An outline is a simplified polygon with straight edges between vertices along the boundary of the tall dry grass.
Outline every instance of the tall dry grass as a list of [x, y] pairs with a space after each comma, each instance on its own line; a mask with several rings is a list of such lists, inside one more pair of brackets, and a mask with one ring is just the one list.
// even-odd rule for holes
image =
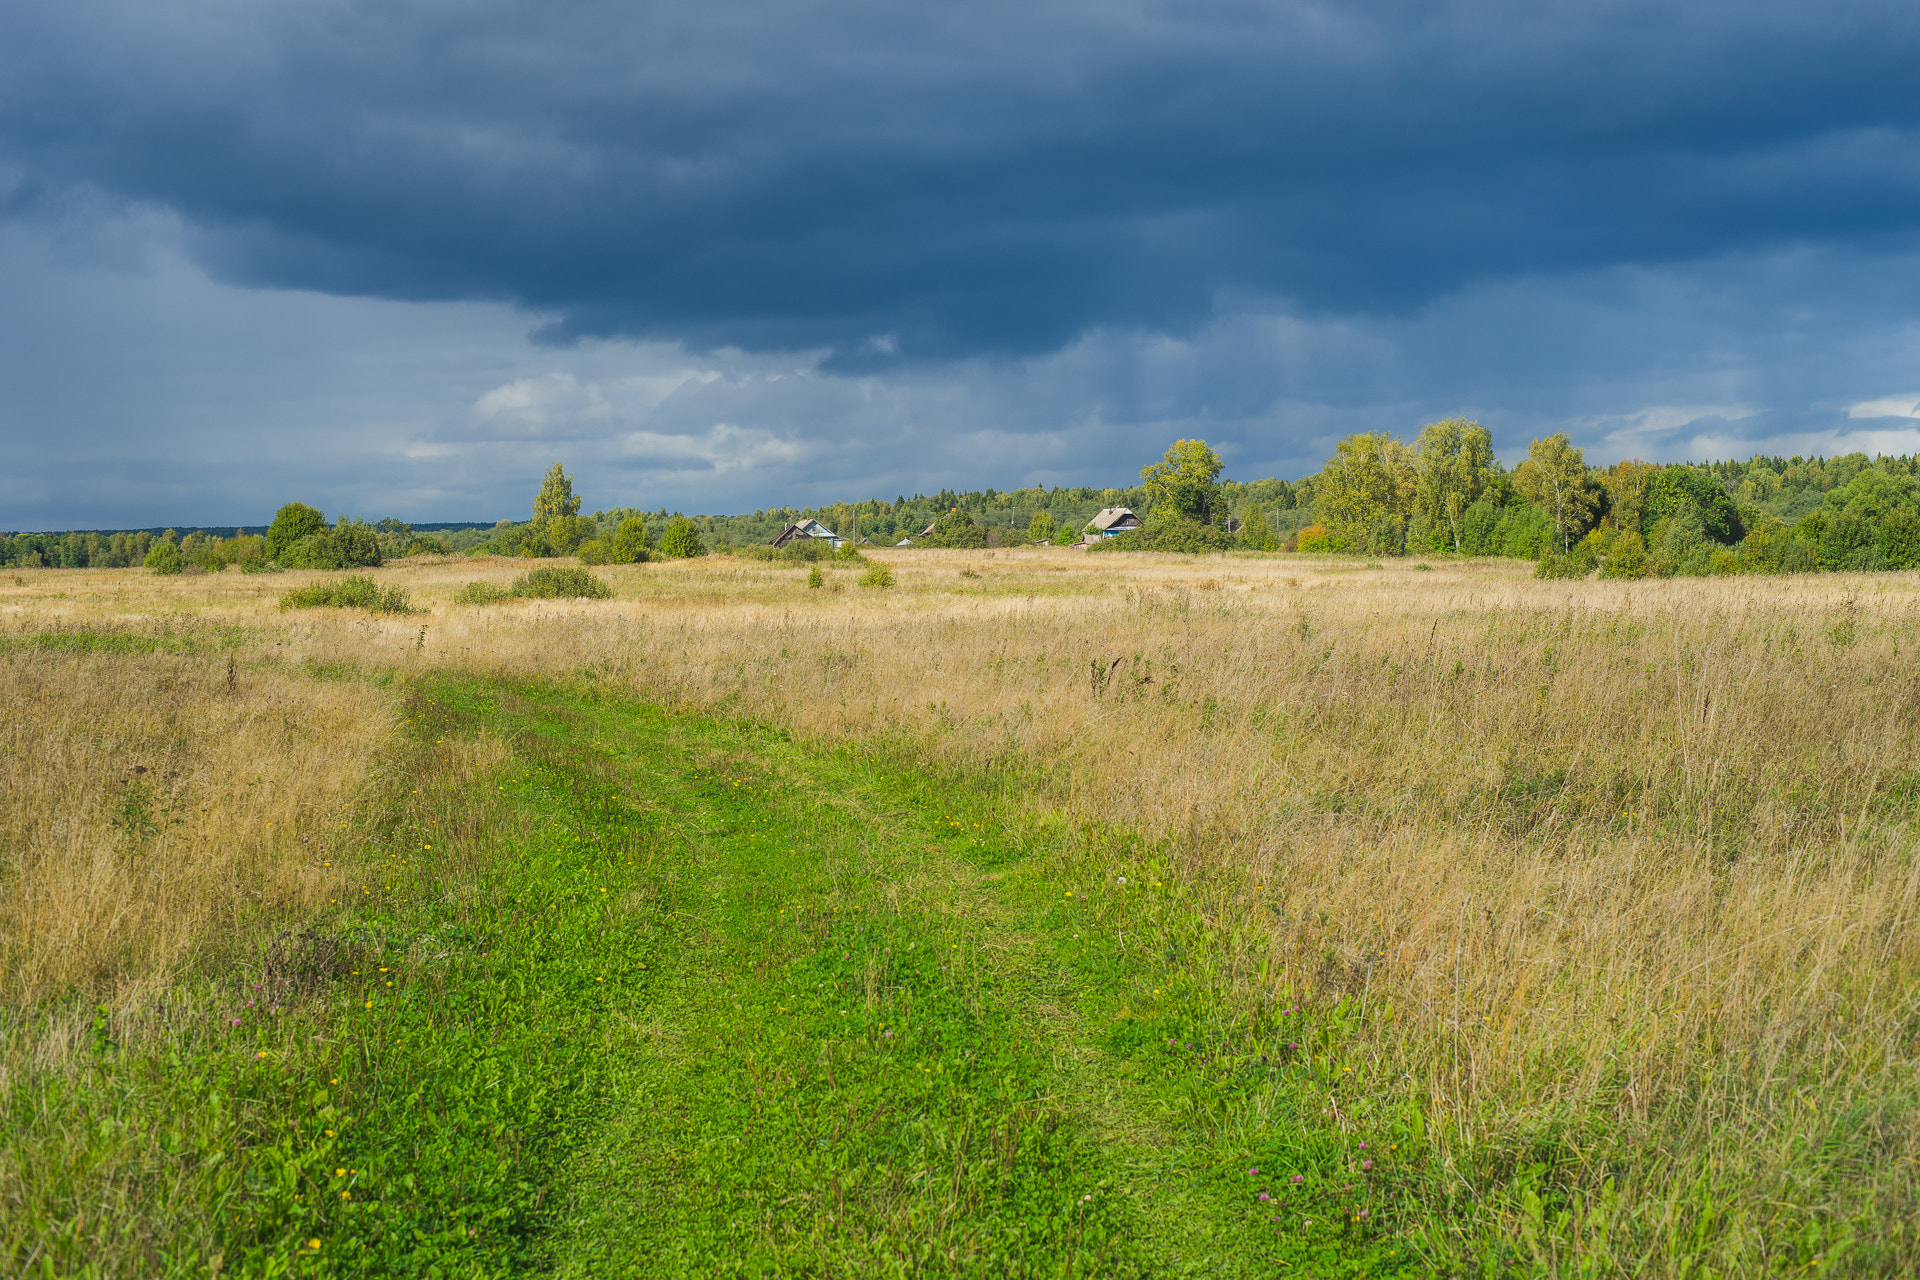
[[[313, 913], [341, 895], [343, 816], [388, 741], [392, 696], [363, 684], [319, 681], [209, 635], [201, 647], [182, 650], [182, 632], [120, 620], [110, 635], [120, 648], [84, 648], [93, 637], [64, 629], [32, 638], [14, 629], [0, 643], [0, 878], [0, 1001], [11, 1010], [47, 1010], [64, 995], [130, 1007], [142, 1005], [226, 943]], [[72, 1034], [9, 1038], [1, 1073], [70, 1048]], [[91, 1011], [73, 1009], [66, 1021], [78, 1026]]]
[[[1916, 1102], [1916, 805], [1920, 805], [1920, 583], [1912, 576], [1535, 584], [1509, 563], [1379, 569], [1304, 560], [917, 552], [891, 556], [901, 587], [868, 591], [838, 567], [812, 592], [799, 570], [722, 559], [611, 571], [620, 600], [462, 608], [446, 603], [465, 579], [511, 577], [512, 563], [387, 570], [434, 610], [412, 621], [271, 609], [288, 579], [167, 584], [130, 575], [70, 575], [58, 606], [0, 598], [0, 619], [18, 634], [52, 612], [68, 627], [169, 611], [276, 636], [250, 675], [290, 699], [328, 696], [293, 673], [303, 661], [589, 679], [638, 697], [755, 718], [826, 741], [883, 740], [940, 769], [1017, 766], [1031, 782], [1030, 809], [1131, 828], [1164, 845], [1207, 892], [1221, 987], [1249, 1008], [1293, 994], [1353, 1006], [1352, 1049], [1381, 1101], [1423, 1116], [1456, 1222], [1528, 1240], [1543, 1268], [1675, 1275], [1718, 1259], [1738, 1272], [1805, 1257], [1804, 1243], [1889, 1273], [1920, 1263]], [[8, 729], [28, 706], [92, 706], [77, 675], [7, 709]], [[324, 808], [348, 776], [344, 765], [284, 779]], [[100, 821], [62, 865], [114, 867]], [[7, 830], [8, 850], [69, 848], [45, 823]], [[67, 891], [107, 903], [114, 874], [67, 873]], [[100, 766], [82, 753], [41, 773], [35, 792]], [[158, 913], [126, 926], [124, 937], [170, 928]], [[340, 730], [377, 750], [378, 723]], [[107, 907], [73, 905], [74, 919], [111, 920]]]

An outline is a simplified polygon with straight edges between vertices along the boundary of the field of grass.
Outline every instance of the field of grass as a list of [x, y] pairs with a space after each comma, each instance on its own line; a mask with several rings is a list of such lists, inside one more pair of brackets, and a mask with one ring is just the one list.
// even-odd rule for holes
[[378, 571], [416, 613], [280, 607], [322, 574], [157, 578], [134, 571], [37, 571], [0, 581], [0, 957], [0, 1256], [31, 1275], [1162, 1275], [1910, 1275], [1920, 1264], [1914, 835], [1920, 812], [1920, 582], [1914, 574], [1618, 583], [1529, 581], [1524, 564], [1083, 555], [1049, 551], [883, 553], [896, 585], [862, 586], [865, 565], [789, 566], [724, 558], [599, 569], [614, 598], [461, 604], [512, 582], [520, 563], [457, 560]]

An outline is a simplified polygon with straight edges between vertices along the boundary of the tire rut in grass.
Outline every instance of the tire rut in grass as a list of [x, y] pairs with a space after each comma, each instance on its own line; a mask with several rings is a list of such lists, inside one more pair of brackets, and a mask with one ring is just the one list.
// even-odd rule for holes
[[536, 752], [644, 801], [660, 895], [674, 901], [649, 982], [622, 986], [596, 1027], [591, 1112], [576, 1119], [570, 1159], [556, 1178], [537, 1268], [565, 1275], [1237, 1275], [1389, 1273], [1401, 1259], [1331, 1236], [1286, 1240], [1253, 1198], [1246, 1152], [1285, 1148], [1287, 1135], [1246, 1136], [1195, 1111], [1226, 1105], [1214, 1065], [1151, 1050], [1140, 1029], [1110, 1019], [1124, 988], [1148, 985], [1150, 957], [1118, 952], [1086, 930], [1098, 912], [1051, 882], [1067, 863], [963, 834], [980, 829], [889, 783], [833, 757], [800, 753], [768, 734], [639, 708], [523, 693], [514, 718], [539, 728]]
[[574, 1163], [569, 1226], [554, 1240], [553, 1262], [563, 1274], [647, 1275], [1142, 1274], [1148, 1272], [1103, 1150], [1052, 1094], [1044, 1041], [983, 949], [979, 923], [899, 889], [889, 830], [856, 807], [734, 750], [716, 770], [671, 751], [650, 761], [649, 794], [704, 830], [686, 883], [690, 913], [696, 918], [658, 1002], [633, 1020], [628, 1050], [609, 1063], [609, 1122], [603, 1136]]

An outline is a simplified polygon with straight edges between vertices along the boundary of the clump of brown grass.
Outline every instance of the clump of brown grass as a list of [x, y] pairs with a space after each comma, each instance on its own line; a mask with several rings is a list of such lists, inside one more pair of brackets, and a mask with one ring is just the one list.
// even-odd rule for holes
[[295, 670], [229, 652], [71, 651], [15, 645], [0, 650], [0, 817], [7, 891], [0, 895], [0, 971], [6, 975], [6, 1001], [18, 1007], [65, 991], [111, 1001], [132, 985], [158, 983], [212, 939], [315, 910], [339, 895], [343, 812], [389, 739], [392, 697], [360, 682], [318, 682]]
[[[825, 740], [868, 738], [956, 772], [1014, 764], [1033, 782], [1028, 809], [1130, 828], [1158, 844], [1206, 894], [1224, 992], [1250, 1009], [1288, 998], [1351, 1003], [1353, 1055], [1388, 1103], [1422, 1116], [1458, 1222], [1531, 1241], [1538, 1264], [1645, 1274], [1784, 1266], [1809, 1231], [1844, 1248], [1847, 1224], [1874, 1224], [1859, 1265], [1896, 1270], [1920, 1258], [1915, 1065], [1920, 966], [1915, 820], [1920, 797], [1920, 586], [1912, 575], [1614, 583], [1532, 583], [1511, 563], [1371, 570], [1307, 558], [1078, 558], [1069, 552], [889, 554], [900, 588], [890, 593], [811, 594], [791, 568], [717, 558], [613, 577], [619, 600], [483, 612], [437, 607], [427, 627], [372, 619], [299, 618], [279, 652], [410, 670], [441, 665], [508, 676], [582, 679], [667, 704], [749, 716]], [[409, 572], [415, 594], [444, 602], [473, 570], [458, 564]], [[204, 604], [207, 618], [241, 622], [265, 607], [257, 595]], [[205, 588], [141, 585], [149, 609]], [[71, 684], [47, 690], [48, 704], [86, 698]]]

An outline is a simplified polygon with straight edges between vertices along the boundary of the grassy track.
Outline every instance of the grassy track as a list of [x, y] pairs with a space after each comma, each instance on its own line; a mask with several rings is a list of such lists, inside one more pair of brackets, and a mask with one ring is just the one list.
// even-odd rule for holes
[[[1339, 1011], [1275, 1008], [1255, 1023], [1222, 1020], [1205, 903], [1186, 900], [1123, 833], [1017, 830], [1001, 824], [999, 794], [844, 755], [808, 753], [770, 732], [677, 716], [576, 692], [443, 682], [412, 702], [417, 774], [330, 933], [346, 943], [333, 961], [307, 959], [325, 1013], [267, 1013], [268, 993], [178, 1044], [167, 1064], [103, 1053], [74, 1124], [173, 1126], [158, 1141], [198, 1222], [161, 1251], [171, 1274], [507, 1276], [1331, 1276], [1396, 1274], [1413, 1260], [1395, 1240], [1395, 1121], [1366, 1113], [1364, 1085], [1338, 1062]], [[434, 773], [443, 745], [482, 732], [512, 739], [511, 764], [481, 784]], [[22, 1271], [87, 1274], [85, 1213], [71, 1228], [43, 1222], [34, 1252], [11, 1252]]]
[[550, 1269], [565, 1275], [1336, 1275], [1392, 1272], [1401, 1255], [1371, 1227], [1390, 1194], [1360, 1150], [1314, 1149], [1286, 1116], [1316, 1090], [1297, 1044], [1310, 1033], [1277, 1025], [1266, 1055], [1248, 1054], [1248, 1030], [1210, 1026], [1202, 975], [1180, 961], [1180, 904], [1145, 863], [1109, 874], [1107, 857], [1043, 847], [994, 825], [991, 803], [847, 758], [806, 755], [775, 736], [584, 697], [467, 685], [440, 688], [420, 723], [515, 733], [519, 763], [494, 796], [522, 820], [524, 855], [473, 908], [486, 957], [464, 983], [487, 1009], [463, 1044], [435, 1037], [444, 1065], [431, 1076], [517, 1080], [523, 1092], [489, 1114], [438, 1107], [425, 1136], [382, 1121], [357, 1162], [380, 1211], [394, 1202], [394, 1178], [438, 1149], [451, 1156], [490, 1133], [536, 1136], [531, 1151], [478, 1141], [502, 1171], [492, 1192], [405, 1213], [369, 1211], [374, 1237], [326, 1249], [345, 1270], [381, 1271], [434, 1258], [451, 1273]]

